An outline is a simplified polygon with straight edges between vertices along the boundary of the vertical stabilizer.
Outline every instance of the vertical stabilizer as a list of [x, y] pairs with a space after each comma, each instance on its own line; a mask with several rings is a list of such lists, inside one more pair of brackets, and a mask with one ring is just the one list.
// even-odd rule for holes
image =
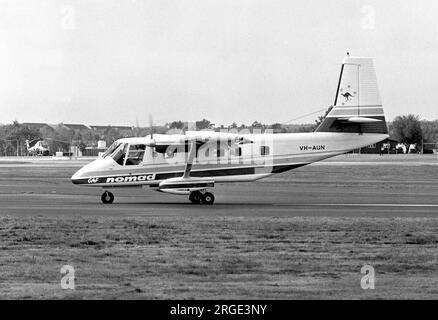
[[334, 105], [330, 112], [316, 130], [318, 132], [347, 132], [370, 133], [388, 133], [387, 127], [373, 63], [372, 58], [346, 57], [343, 61]]

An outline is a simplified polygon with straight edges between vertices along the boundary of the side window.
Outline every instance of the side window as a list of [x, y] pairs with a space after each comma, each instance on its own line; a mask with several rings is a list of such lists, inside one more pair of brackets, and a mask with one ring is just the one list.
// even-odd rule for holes
[[165, 152], [163, 154], [165, 159], [169, 159], [174, 158], [176, 152], [178, 151], [176, 146], [170, 145], [165, 149]]
[[237, 148], [232, 148], [231, 150], [231, 154], [234, 156], [241, 157], [242, 155], [242, 148], [240, 147], [235, 147]]
[[130, 145], [128, 154], [126, 160], [125, 165], [139, 165], [143, 160], [145, 152], [146, 146], [143, 144], [137, 144], [133, 145]]
[[269, 155], [270, 152], [269, 147], [270, 146], [261, 146], [260, 149], [260, 154], [263, 156]]
[[199, 147], [199, 148], [197, 151], [196, 157], [202, 159], [208, 158], [216, 154], [216, 150], [211, 145], [207, 144]]
[[173, 152], [166, 152], [165, 154], [164, 152], [164, 157], [165, 159], [169, 159], [174, 158], [175, 153]]

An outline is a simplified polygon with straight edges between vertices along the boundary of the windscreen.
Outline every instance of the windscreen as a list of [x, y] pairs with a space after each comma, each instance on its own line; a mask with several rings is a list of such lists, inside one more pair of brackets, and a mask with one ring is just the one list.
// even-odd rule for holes
[[117, 142], [115, 142], [106, 150], [102, 156], [104, 158], [110, 155], [119, 147], [121, 143], [116, 141]]

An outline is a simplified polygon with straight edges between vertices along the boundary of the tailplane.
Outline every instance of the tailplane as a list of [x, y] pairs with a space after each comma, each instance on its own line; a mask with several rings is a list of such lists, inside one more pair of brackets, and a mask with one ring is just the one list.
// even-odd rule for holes
[[318, 132], [342, 132], [387, 134], [388, 131], [377, 83], [373, 62], [372, 58], [346, 57], [343, 61], [334, 105], [325, 118], [315, 131]]

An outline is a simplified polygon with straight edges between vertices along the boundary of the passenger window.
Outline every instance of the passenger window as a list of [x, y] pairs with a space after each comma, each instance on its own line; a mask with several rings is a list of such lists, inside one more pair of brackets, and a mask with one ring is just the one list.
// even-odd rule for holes
[[269, 146], [261, 146], [260, 150], [260, 154], [263, 156], [269, 155], [270, 149], [269, 151]]
[[174, 158], [174, 157], [177, 152], [178, 151], [176, 146], [172, 145], [168, 145], [170, 146], [167, 146], [164, 153], [163, 154], [165, 159], [169, 159]]
[[125, 165], [139, 165], [143, 160], [145, 152], [146, 146], [143, 144], [138, 144], [134, 145], [130, 145], [128, 155], [126, 160]]
[[171, 152], [168, 153], [167, 151], [164, 155], [165, 160], [166, 159], [170, 159], [174, 157], [175, 153]]

